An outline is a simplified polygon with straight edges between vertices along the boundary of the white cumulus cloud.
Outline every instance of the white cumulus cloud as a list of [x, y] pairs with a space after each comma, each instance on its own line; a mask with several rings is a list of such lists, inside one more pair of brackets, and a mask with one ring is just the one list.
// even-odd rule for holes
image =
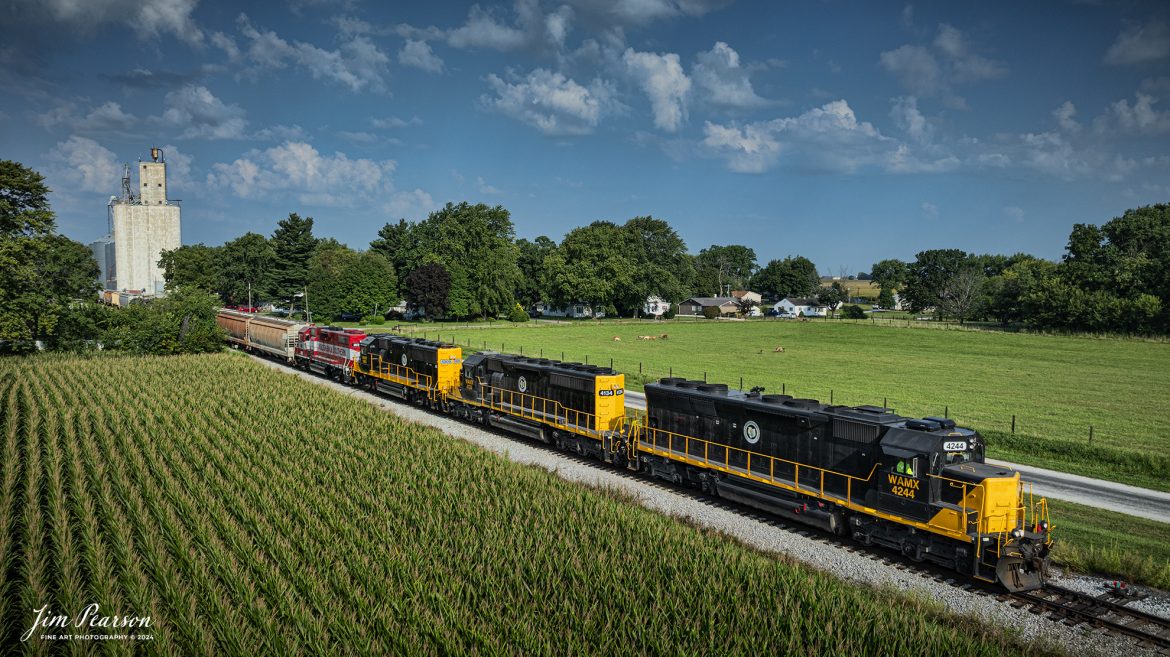
[[436, 55], [426, 41], [407, 39], [403, 47], [398, 53], [397, 57], [400, 64], [417, 68], [432, 73], [442, 73], [444, 66], [444, 61]]
[[190, 138], [230, 139], [243, 137], [247, 124], [244, 110], [238, 106], [226, 104], [204, 86], [189, 85], [168, 93], [164, 99], [165, 109], [160, 118], [164, 125], [183, 130], [183, 137]]
[[121, 23], [129, 26], [141, 37], [153, 38], [170, 33], [191, 44], [200, 44], [204, 35], [191, 16], [199, 0], [47, 0], [42, 4], [56, 20], [72, 24], [82, 29], [89, 29], [101, 23]]
[[1170, 56], [1170, 26], [1160, 21], [1152, 20], [1143, 24], [1136, 23], [1130, 24], [1122, 31], [1107, 51], [1104, 60], [1107, 64], [1120, 65], [1131, 65], [1164, 59]]
[[282, 145], [262, 150], [253, 150], [231, 163], [215, 163], [206, 178], [210, 187], [230, 188], [238, 197], [250, 199], [294, 195], [303, 203], [321, 205], [347, 207], [391, 197], [394, 190], [392, 176], [397, 164], [392, 160], [351, 159], [339, 151], [331, 156], [322, 154], [309, 144], [301, 142], [288, 142]]
[[1153, 105], [1158, 104], [1158, 99], [1148, 94], [1138, 92], [1132, 106], [1127, 99], [1118, 100], [1110, 106], [1105, 116], [1100, 118], [1097, 124], [1099, 128], [1106, 128], [1112, 125], [1125, 132], [1137, 134], [1156, 135], [1170, 132], [1170, 111], [1157, 111]]
[[731, 0], [569, 0], [575, 7], [594, 18], [609, 23], [641, 25], [660, 20], [686, 16], [700, 16], [729, 4]]
[[587, 88], [560, 73], [538, 68], [529, 73], [526, 77], [508, 82], [493, 73], [487, 77], [488, 84], [495, 96], [482, 96], [480, 101], [486, 106], [505, 115], [533, 126], [546, 135], [581, 135], [590, 133], [599, 123], [602, 117], [619, 109], [610, 86], [596, 78]]
[[351, 38], [335, 50], [327, 50], [306, 42], [290, 42], [282, 38], [273, 31], [256, 28], [245, 14], [241, 14], [237, 21], [240, 30], [248, 44], [242, 54], [252, 63], [251, 74], [255, 75], [261, 70], [269, 68], [284, 68], [292, 64], [306, 70], [315, 79], [333, 80], [356, 92], [366, 90], [385, 91], [385, 75], [390, 59], [367, 36], [359, 35]]
[[678, 55], [674, 53], [659, 54], [648, 52], [637, 52], [628, 47], [623, 56], [623, 61], [629, 74], [641, 87], [650, 100], [655, 125], [664, 130], [672, 132], [677, 131], [685, 121], [687, 116], [687, 100], [692, 84], [690, 79], [684, 72]]
[[58, 143], [48, 157], [50, 164], [48, 176], [52, 180], [60, 180], [67, 184], [56, 186], [91, 192], [115, 194], [119, 191], [123, 168], [114, 153], [94, 140], [89, 138], [73, 135], [63, 142]]
[[760, 173], [773, 167], [777, 162], [781, 149], [781, 145], [767, 124], [749, 124], [743, 127], [714, 124], [708, 121], [704, 126], [704, 146], [724, 156], [731, 170], [746, 173]]
[[753, 88], [748, 71], [742, 67], [738, 53], [724, 42], [717, 42], [710, 51], [702, 52], [697, 55], [695, 64], [692, 68], [692, 77], [696, 87], [704, 93], [705, 99], [715, 104], [738, 108], [751, 108], [766, 104], [765, 100], [757, 95]]
[[939, 25], [938, 33], [932, 43], [933, 50], [921, 45], [906, 44], [889, 51], [882, 52], [878, 58], [881, 66], [896, 77], [905, 89], [920, 97], [939, 97], [952, 106], [961, 108], [966, 106], [965, 100], [953, 92], [953, 86], [957, 84], [997, 78], [1006, 75], [1007, 69], [1003, 63], [984, 56], [975, 51], [964, 34], [956, 28], [945, 23]]
[[438, 207], [429, 193], [419, 188], [413, 190], [394, 193], [382, 207], [385, 212], [392, 217], [400, 218], [413, 217], [422, 217]]

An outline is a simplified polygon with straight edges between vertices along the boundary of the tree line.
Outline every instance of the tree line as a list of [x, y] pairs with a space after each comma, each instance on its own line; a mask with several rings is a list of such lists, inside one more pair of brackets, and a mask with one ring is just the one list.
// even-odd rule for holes
[[891, 308], [897, 292], [912, 313], [930, 312], [939, 318], [950, 318], [962, 322], [980, 320], [1041, 330], [1160, 334], [1170, 333], [1170, 205], [1158, 204], [1130, 210], [1102, 225], [1075, 224], [1062, 259], [1057, 263], [1021, 253], [1013, 255], [977, 255], [957, 249], [926, 250], [917, 254], [913, 263], [889, 259], [874, 263], [870, 276], [880, 287], [879, 305]]
[[[746, 244], [712, 245], [692, 255], [680, 235], [663, 219], [642, 215], [621, 223], [600, 220], [571, 230], [558, 242], [546, 236], [518, 240], [508, 210], [499, 206], [452, 202], [416, 222], [401, 220], [385, 224], [364, 250], [313, 235], [314, 219], [294, 213], [279, 221], [271, 236], [251, 232], [219, 246], [188, 245], [163, 253], [160, 260], [171, 295], [138, 310], [112, 314], [92, 302], [98, 290], [96, 263], [87, 247], [58, 234], [42, 175], [14, 161], [0, 161], [0, 345], [41, 343], [52, 348], [98, 343], [135, 350], [182, 351], [200, 349], [208, 336], [190, 329], [192, 318], [206, 317], [216, 305], [307, 304], [317, 320], [332, 320], [346, 313], [380, 317], [401, 301], [433, 318], [523, 317], [523, 310], [541, 301], [554, 307], [583, 302], [610, 315], [637, 316], [648, 296], [677, 302], [691, 296], [720, 296], [737, 289], [750, 289], [770, 298], [813, 297], [830, 306], [845, 300], [841, 285], [822, 287], [815, 263], [799, 254], [759, 264], [755, 250]], [[1170, 334], [1170, 206], [1161, 204], [1130, 210], [1103, 225], [1075, 224], [1062, 260], [1054, 262], [1028, 255], [977, 255], [953, 248], [918, 252], [914, 261], [882, 260], [857, 278], [872, 278], [882, 290], [877, 305], [891, 309], [896, 293], [911, 311], [966, 321], [982, 320], [1046, 330]], [[154, 322], [167, 322], [168, 343], [152, 343], [144, 328]]]
[[188, 245], [163, 253], [160, 261], [168, 287], [191, 286], [217, 293], [229, 306], [262, 300], [285, 306], [307, 293], [310, 310], [318, 317], [335, 318], [342, 313], [371, 314], [389, 309], [401, 300], [431, 318], [485, 318], [511, 314], [517, 304], [526, 309], [540, 302], [556, 307], [582, 302], [611, 315], [637, 316], [650, 296], [676, 302], [691, 296], [720, 296], [737, 289], [752, 289], [771, 297], [816, 296], [821, 285], [815, 264], [801, 255], [772, 261], [760, 268], [754, 249], [743, 245], [713, 245], [692, 256], [678, 233], [664, 220], [648, 216], [635, 217], [622, 224], [602, 220], [569, 231], [559, 243], [546, 236], [517, 240], [509, 213], [504, 207], [464, 203], [447, 205], [419, 222], [398, 221], [385, 224], [366, 250], [355, 250], [334, 240], [313, 236], [313, 218], [292, 214], [280, 221], [270, 238], [252, 232], [218, 247]]

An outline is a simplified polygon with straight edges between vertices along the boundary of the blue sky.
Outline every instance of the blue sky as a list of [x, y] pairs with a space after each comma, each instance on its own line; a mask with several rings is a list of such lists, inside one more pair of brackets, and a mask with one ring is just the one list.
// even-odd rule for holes
[[85, 242], [106, 232], [106, 199], [119, 191], [121, 163], [148, 157], [152, 144], [165, 148], [172, 197], [182, 199], [183, 242], [218, 244], [251, 230], [268, 234], [291, 210], [317, 219], [317, 232], [363, 249], [387, 220], [417, 220], [449, 200], [501, 204], [510, 210], [519, 237], [562, 237], [572, 226], [649, 214], [669, 220], [694, 252], [713, 243], [753, 245], [761, 261], [805, 254], [825, 273], [866, 271], [874, 261], [933, 248], [1060, 257], [1074, 222], [1103, 223], [1131, 207], [1170, 200], [1170, 5], [1154, 2], [899, 3], [885, 2], [743, 2], [696, 0], [529, 0], [478, 4], [309, 0], [231, 3], [194, 0], [15, 0], [0, 9], [0, 157], [22, 161], [47, 175], [62, 232]]

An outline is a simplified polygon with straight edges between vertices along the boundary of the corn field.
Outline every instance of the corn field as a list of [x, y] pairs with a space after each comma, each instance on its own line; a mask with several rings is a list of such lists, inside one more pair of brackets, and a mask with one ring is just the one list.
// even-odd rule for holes
[[[617, 495], [568, 484], [550, 473], [516, 464], [332, 391], [269, 370], [232, 354], [168, 357], [97, 356], [81, 358], [46, 355], [0, 361], [0, 644], [28, 654], [275, 655], [316, 654], [898, 654], [1002, 655], [1036, 651], [969, 619], [947, 616], [925, 602], [855, 587], [637, 506]], [[149, 640], [93, 642], [22, 638], [43, 606], [74, 618], [93, 602], [106, 614], [150, 616]]]

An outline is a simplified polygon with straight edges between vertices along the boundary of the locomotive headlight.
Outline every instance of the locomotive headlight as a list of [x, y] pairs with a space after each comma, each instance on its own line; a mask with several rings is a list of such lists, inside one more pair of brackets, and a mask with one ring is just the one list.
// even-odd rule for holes
[[1023, 532], [1021, 529], [1017, 528], [1011, 531], [1011, 536], [1014, 538], [1018, 539], [1022, 537], [1023, 536]]
[[1040, 528], [1042, 532], [1047, 532], [1049, 527], [1048, 522], [1043, 520], [1040, 524]]

